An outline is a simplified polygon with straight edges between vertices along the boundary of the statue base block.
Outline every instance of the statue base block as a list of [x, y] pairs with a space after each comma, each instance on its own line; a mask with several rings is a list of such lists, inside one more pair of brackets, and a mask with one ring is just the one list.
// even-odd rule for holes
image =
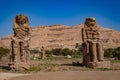
[[110, 61], [104, 61], [100, 62], [89, 62], [87, 65], [87, 67], [94, 68], [108, 68], [108, 70], [111, 66], [111, 65]]
[[10, 69], [19, 70], [26, 70], [30, 68], [30, 64], [29, 63], [21, 62], [19, 63], [10, 63], [8, 64]]

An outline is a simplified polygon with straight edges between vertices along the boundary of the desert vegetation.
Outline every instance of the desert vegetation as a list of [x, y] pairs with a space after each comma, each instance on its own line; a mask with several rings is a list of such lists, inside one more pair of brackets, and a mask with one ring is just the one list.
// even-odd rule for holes
[[111, 48], [105, 49], [104, 56], [108, 58], [114, 58], [118, 60], [120, 60], [120, 47], [116, 47], [118, 48]]
[[9, 52], [9, 49], [1, 47], [0, 48], [0, 60], [1, 62], [2, 58], [8, 56]]
[[[75, 49], [63, 48], [54, 48], [50, 50], [45, 50], [46, 57], [49, 58], [55, 56], [63, 56], [63, 57], [67, 56], [71, 56], [71, 58], [82, 58], [82, 46], [77, 43], [76, 42]], [[31, 55], [38, 54], [39, 56], [40, 51], [37, 49], [33, 49], [29, 52], [31, 52]], [[33, 57], [35, 56], [30, 56]], [[33, 59], [32, 57], [31, 59]]]
[[[82, 53], [83, 55], [82, 50], [81, 44], [80, 46], [77, 42], [74, 50], [73, 48], [72, 50], [68, 48], [57, 48], [49, 50], [45, 50], [45, 53], [47, 57], [51, 57], [52, 55], [59, 56], [65, 56], [69, 55], [73, 57], [71, 58], [82, 58]], [[109, 48], [104, 50], [104, 56], [107, 58], [113, 58], [117, 60], [120, 60], [120, 47], [116, 47], [118, 48]], [[0, 59], [1, 61], [3, 57], [8, 57], [9, 56], [9, 52], [10, 50], [6, 48], [0, 47]], [[33, 49], [30, 51], [32, 56], [32, 54], [37, 54], [41, 52], [37, 49]]]
[[[86, 71], [87, 70], [92, 70], [92, 69], [84, 67], [81, 65], [82, 61], [82, 49], [81, 44], [80, 46], [77, 42], [75, 48], [75, 49], [63, 48], [64, 49], [60, 48], [57, 48], [49, 50], [45, 50], [46, 56], [46, 57], [47, 58], [43, 59], [38, 58], [34, 60], [34, 57], [36, 56], [32, 56], [32, 55], [40, 53], [40, 51], [36, 49], [32, 49], [31, 52], [31, 65], [29, 70], [23, 72], [31, 72], [46, 71], [65, 71], [82, 70]], [[116, 47], [118, 48], [111, 48], [105, 49], [105, 54], [104, 52], [105, 59], [107, 59], [111, 61], [112, 67], [109, 69], [93, 69], [96, 70], [100, 70], [104, 71], [109, 70], [120, 70], [119, 65], [120, 67], [119, 62], [120, 64], [120, 47]], [[6, 57], [8, 60], [9, 50], [9, 49], [4, 48], [0, 47], [0, 58], [2, 61], [0, 62], [5, 61], [1, 59], [4, 57]], [[70, 55], [71, 57], [72, 58], [67, 58], [67, 55]], [[7, 71], [2, 69], [1, 69], [0, 71]]]

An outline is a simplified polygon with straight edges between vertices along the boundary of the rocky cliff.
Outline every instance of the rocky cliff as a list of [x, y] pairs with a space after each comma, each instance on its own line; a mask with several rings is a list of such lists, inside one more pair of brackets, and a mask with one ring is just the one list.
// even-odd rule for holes
[[[32, 29], [31, 39], [30, 44], [31, 49], [43, 46], [45, 46], [46, 49], [57, 48], [68, 48], [72, 49], [75, 48], [75, 44], [78, 43], [82, 44], [81, 33], [81, 29], [83, 26], [83, 24], [81, 24], [71, 27], [62, 25], [58, 25], [42, 26], [36, 27]], [[113, 47], [111, 48], [120, 46], [120, 32], [118, 32], [114, 30], [106, 28], [100, 27], [101, 37], [102, 43], [103, 41], [103, 46], [106, 48]], [[11, 39], [10, 39], [12, 35], [10, 35], [5, 37], [4, 37], [0, 39], [0, 46], [10, 48], [10, 43]]]

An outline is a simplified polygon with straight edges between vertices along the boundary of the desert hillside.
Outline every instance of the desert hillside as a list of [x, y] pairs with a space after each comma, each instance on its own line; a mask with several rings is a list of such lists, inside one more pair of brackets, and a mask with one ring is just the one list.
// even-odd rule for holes
[[[39, 26], [32, 29], [32, 34], [31, 32], [32, 37], [31, 38], [30, 45], [31, 49], [43, 46], [45, 46], [46, 49], [57, 48], [68, 48], [72, 49], [75, 48], [75, 44], [78, 43], [82, 44], [81, 33], [81, 29], [83, 26], [83, 24], [80, 24], [72, 27], [61, 25], [57, 25], [43, 26]], [[107, 48], [112, 47], [116, 47], [120, 46], [120, 32], [118, 32], [114, 30], [106, 28], [104, 28], [100, 27], [101, 37], [103, 44], [104, 47]], [[0, 46], [10, 48], [11, 35], [4, 37], [0, 39]]]

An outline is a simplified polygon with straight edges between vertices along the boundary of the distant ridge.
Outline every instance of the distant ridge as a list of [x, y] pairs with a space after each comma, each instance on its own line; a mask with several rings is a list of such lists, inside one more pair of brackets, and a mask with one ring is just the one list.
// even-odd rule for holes
[[[81, 44], [82, 43], [81, 34], [81, 29], [84, 25], [82, 24], [81, 24], [71, 27], [63, 25], [54, 25], [42, 26], [38, 26], [34, 28], [32, 28], [32, 35], [31, 39], [30, 44], [31, 49], [43, 46], [45, 46], [46, 49], [59, 48], [68, 48], [73, 49], [75, 48], [75, 44], [77, 43]], [[113, 47], [112, 48], [120, 46], [120, 32], [118, 32], [114, 30], [107, 28], [100, 27], [101, 37], [102, 42], [104, 47], [107, 48]], [[0, 39], [0, 46], [8, 48], [10, 48], [11, 35], [7, 36], [6, 36]]]

